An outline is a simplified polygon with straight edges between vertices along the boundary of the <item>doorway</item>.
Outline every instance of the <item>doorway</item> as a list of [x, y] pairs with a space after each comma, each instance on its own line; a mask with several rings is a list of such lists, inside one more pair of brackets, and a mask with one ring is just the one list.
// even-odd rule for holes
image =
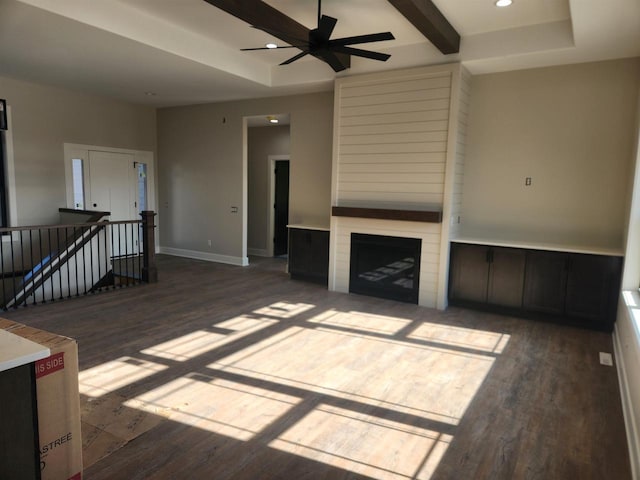
[[[153, 152], [71, 144], [65, 144], [65, 169], [67, 193], [67, 208], [78, 210], [110, 211], [110, 221], [138, 220], [142, 211], [155, 209]], [[122, 226], [120, 242], [115, 241], [111, 256], [134, 255], [139, 253], [142, 233], [137, 229]]]
[[[247, 222], [243, 226], [246, 239], [247, 254], [255, 256], [265, 257], [284, 256], [287, 252], [287, 233], [286, 226], [289, 219], [289, 209], [290, 205], [288, 184], [292, 185], [293, 178], [288, 164], [279, 164], [278, 197], [276, 202], [276, 161], [289, 161], [290, 139], [289, 114], [245, 117], [244, 155], [246, 172], [245, 182]], [[277, 117], [281, 120], [279, 124], [270, 123], [266, 118]], [[276, 253], [273, 251], [277, 242]]]
[[288, 251], [288, 235], [289, 191], [289, 183], [290, 169], [289, 160], [273, 160], [274, 166], [273, 196], [274, 200], [273, 227], [273, 256], [278, 257], [287, 255]]

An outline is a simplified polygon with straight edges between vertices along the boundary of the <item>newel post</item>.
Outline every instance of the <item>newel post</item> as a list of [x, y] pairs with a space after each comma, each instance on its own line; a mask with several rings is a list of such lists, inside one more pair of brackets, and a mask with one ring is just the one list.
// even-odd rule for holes
[[145, 210], [140, 213], [142, 220], [142, 226], [143, 236], [142, 240], [143, 244], [143, 257], [142, 280], [148, 283], [154, 283], [158, 281], [158, 278], [155, 255], [155, 228], [154, 219], [156, 212]]

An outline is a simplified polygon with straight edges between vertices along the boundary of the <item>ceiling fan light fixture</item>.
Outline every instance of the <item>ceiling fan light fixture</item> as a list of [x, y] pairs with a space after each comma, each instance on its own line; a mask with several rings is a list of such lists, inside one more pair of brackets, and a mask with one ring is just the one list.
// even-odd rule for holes
[[506, 7], [510, 6], [513, 2], [512, 0], [497, 0], [494, 4], [498, 7]]
[[269, 49], [274, 49], [278, 48], [277, 44], [273, 43], [269, 43], [265, 44], [265, 47]]

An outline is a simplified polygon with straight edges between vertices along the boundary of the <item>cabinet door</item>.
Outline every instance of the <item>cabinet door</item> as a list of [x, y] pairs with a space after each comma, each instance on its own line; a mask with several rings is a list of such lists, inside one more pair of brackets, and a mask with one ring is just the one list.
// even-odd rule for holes
[[326, 283], [328, 278], [329, 248], [329, 232], [312, 230], [298, 229], [291, 228], [289, 234], [289, 272], [293, 277], [304, 278], [310, 280], [314, 280], [322, 283]]
[[459, 244], [453, 243], [451, 249], [451, 281], [449, 297], [453, 300], [462, 300], [486, 303], [487, 295], [487, 288], [489, 271], [488, 254], [489, 250], [486, 246], [466, 244]]
[[521, 308], [522, 306], [526, 254], [524, 250], [509, 248], [498, 248], [496, 247], [491, 249], [490, 256], [491, 263], [488, 287], [487, 302], [490, 304], [507, 307]]
[[556, 252], [530, 251], [527, 254], [523, 305], [525, 309], [532, 311], [559, 315], [563, 314], [566, 289], [566, 280], [567, 276], [566, 267], [567, 254]]
[[603, 324], [610, 320], [612, 305], [616, 298], [612, 293], [617, 291], [619, 279], [620, 265], [620, 259], [616, 257], [611, 257], [596, 255], [576, 255], [569, 256], [565, 311], [566, 315], [574, 318], [583, 319], [595, 324], [599, 323]]
[[34, 363], [24, 365], [0, 372], [0, 391], [2, 395], [0, 402], [0, 479], [29, 480], [40, 479], [40, 466], [35, 381]]
[[309, 266], [310, 272], [319, 281], [327, 282], [328, 278], [329, 254], [329, 232], [323, 231], [313, 231], [311, 234], [309, 246], [312, 253]]
[[288, 261], [290, 273], [303, 273], [309, 271], [312, 260], [312, 250], [309, 248], [310, 238], [308, 231], [300, 229], [290, 229], [289, 234], [289, 254]]

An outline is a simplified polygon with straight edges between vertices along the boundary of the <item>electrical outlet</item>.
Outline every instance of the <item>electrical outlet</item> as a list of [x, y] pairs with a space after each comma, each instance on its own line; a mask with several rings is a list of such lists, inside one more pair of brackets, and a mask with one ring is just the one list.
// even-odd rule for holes
[[525, 186], [531, 186], [532, 182], [532, 178], [530, 177], [526, 177], [525, 180]]
[[608, 366], [613, 366], [613, 362], [612, 355], [609, 353], [603, 352], [599, 352], [599, 356], [600, 364]]

